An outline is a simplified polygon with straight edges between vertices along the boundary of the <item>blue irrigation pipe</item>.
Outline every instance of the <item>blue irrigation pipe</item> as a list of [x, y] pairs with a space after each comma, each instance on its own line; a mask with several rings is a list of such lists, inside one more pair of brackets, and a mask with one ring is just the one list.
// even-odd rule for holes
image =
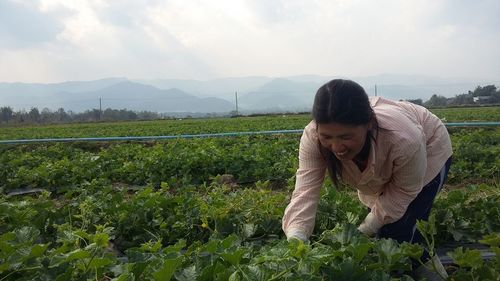
[[[29, 143], [52, 142], [81, 142], [104, 141], [134, 141], [157, 140], [180, 139], [202, 138], [225, 137], [232, 137], [248, 135], [264, 135], [287, 134], [300, 134], [304, 131], [301, 129], [299, 130], [278, 130], [268, 131], [246, 132], [235, 132], [219, 133], [172, 135], [166, 136], [143, 136], [121, 137], [106, 137], [84, 138], [55, 138], [33, 139], [4, 140], [0, 140], [0, 144], [24, 144]], [[489, 127], [494, 126], [500, 126], [500, 122], [461, 122], [457, 123], [445, 123], [445, 126], [450, 127], [481, 127], [485, 126]]]
[[276, 130], [274, 131], [243, 132], [214, 133], [206, 134], [187, 134], [181, 135], [159, 136], [147, 136], [125, 137], [107, 137], [85, 138], [57, 138], [35, 139], [6, 140], [0, 140], [0, 144], [22, 144], [26, 143], [47, 142], [74, 142], [97, 141], [135, 141], [154, 140], [177, 139], [205, 138], [220, 137], [233, 137], [247, 135], [264, 135], [287, 134], [298, 134], [303, 132], [303, 130]]
[[446, 127], [480, 127], [487, 126], [485, 127], [494, 126], [500, 126], [500, 122], [452, 122], [450, 123], [444, 123]]

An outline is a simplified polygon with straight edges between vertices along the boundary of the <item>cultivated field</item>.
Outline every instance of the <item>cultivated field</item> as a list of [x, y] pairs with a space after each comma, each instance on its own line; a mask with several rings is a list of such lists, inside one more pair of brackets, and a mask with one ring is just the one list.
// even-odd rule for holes
[[[409, 280], [410, 258], [420, 256], [424, 247], [431, 251], [438, 251], [455, 242], [463, 247], [450, 247], [448, 271], [454, 280], [498, 280], [500, 276], [500, 190], [498, 185], [500, 173], [500, 127], [449, 128], [454, 150], [454, 157], [448, 183], [436, 200], [431, 221], [418, 225], [428, 240], [425, 245], [397, 244], [391, 240], [373, 240], [362, 235], [355, 229], [367, 212], [347, 186], [337, 191], [326, 181], [318, 210], [316, 227], [310, 244], [287, 242], [281, 230], [281, 217], [290, 197], [298, 162], [299, 134], [168, 140], [157, 141], [46, 143], [14, 145], [0, 143], [0, 280], [384, 280]], [[275, 116], [216, 119], [194, 119], [120, 123], [71, 124], [46, 126], [0, 127], [0, 139], [127, 136], [146, 136], [301, 129], [310, 121], [308, 115], [280, 115]], [[442, 109], [433, 111], [447, 122], [476, 121], [500, 121], [500, 107], [462, 109]], [[40, 192], [31, 194], [15, 195], [29, 190]], [[467, 243], [474, 243], [474, 249], [467, 249]]]

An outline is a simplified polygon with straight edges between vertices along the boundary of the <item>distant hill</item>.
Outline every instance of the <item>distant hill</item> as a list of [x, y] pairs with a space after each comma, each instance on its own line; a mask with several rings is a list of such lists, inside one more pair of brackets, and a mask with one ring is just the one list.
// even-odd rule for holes
[[[124, 78], [108, 78], [104, 79], [89, 81], [71, 81], [60, 83], [45, 84], [37, 83], [0, 83], [0, 105], [11, 106], [17, 109], [26, 108], [37, 107], [40, 109], [47, 107], [51, 109], [56, 109], [60, 107], [69, 108], [70, 104], [61, 104], [56, 98], [57, 93], [64, 92], [78, 93], [85, 91], [94, 91], [128, 80]], [[76, 103], [80, 100], [87, 98], [81, 95], [71, 103]], [[93, 109], [98, 102], [99, 101], [93, 101]]]
[[0, 106], [12, 106], [15, 110], [37, 107], [41, 110], [45, 107], [54, 110], [61, 107], [78, 112], [99, 107], [99, 98], [102, 98], [102, 108], [142, 110], [155, 111], [162, 113], [173, 112], [195, 112], [204, 113], [232, 111], [235, 107], [235, 92], [238, 92], [238, 108], [242, 112], [308, 111], [311, 107], [315, 93], [322, 84], [334, 78], [342, 78], [351, 79], [361, 84], [369, 95], [375, 95], [375, 85], [377, 85], [377, 95], [396, 100], [403, 99], [418, 99], [427, 100], [434, 94], [450, 97], [472, 91], [478, 86], [495, 85], [500, 87], [500, 81], [488, 81], [479, 79], [445, 78], [416, 75], [404, 75], [384, 74], [375, 76], [355, 77], [304, 75], [276, 78], [259, 76], [215, 79], [206, 81], [181, 79], [145, 79], [109, 78], [92, 81], [73, 81], [49, 84], [31, 83], [0, 83]]
[[223, 98], [234, 103], [235, 99], [235, 92], [242, 93], [247, 93], [255, 90], [273, 79], [269, 77], [255, 76], [251, 76], [247, 77], [224, 78], [205, 81], [180, 79], [152, 79], [132, 80], [141, 83], [151, 85], [160, 89], [164, 89], [177, 88], [200, 97], [214, 97]]
[[278, 78], [270, 81], [259, 88], [242, 96], [240, 100], [241, 106], [247, 110], [262, 111], [273, 108], [274, 109], [278, 108], [283, 110], [287, 109], [299, 111], [307, 110], [311, 107], [316, 90], [322, 84], [315, 82], [297, 82], [282, 78]]
[[[64, 109], [79, 112], [94, 108], [99, 108], [99, 98], [102, 102], [102, 108], [125, 109], [140, 111], [145, 110], [159, 112], [202, 112], [206, 113], [217, 112], [229, 112], [235, 108], [234, 104], [225, 100], [218, 98], [200, 98], [189, 94], [179, 89], [160, 90], [152, 86], [146, 85], [125, 80], [94, 91], [71, 92], [67, 91], [54, 92], [50, 92], [50, 89], [43, 89], [44, 96], [39, 96], [35, 98], [33, 105], [42, 108], [46, 106], [54, 108], [63, 107]], [[24, 93], [30, 93], [32, 87], [26, 84], [17, 86], [16, 92], [22, 92], [23, 88], [28, 90]], [[7, 100], [12, 100], [12, 104], [19, 103], [15, 96], [10, 96]], [[5, 93], [0, 93], [1, 101], [5, 100]], [[59, 85], [53, 89], [67, 89]], [[90, 88], [92, 87], [80, 87], [79, 89]], [[50, 99], [50, 104], [45, 103]], [[28, 101], [20, 101], [24, 103]]]
[[93, 91], [119, 83], [128, 80], [125, 78], [107, 78], [103, 79], [90, 81], [71, 81], [59, 83], [44, 84], [38, 83], [0, 83], [0, 97], [10, 94], [16, 97], [24, 96], [28, 97], [35, 96], [43, 96], [50, 95], [54, 93], [67, 91], [68, 92], [74, 92]]
[[[97, 100], [101, 97], [104, 103], [103, 107], [107, 107], [119, 109], [124, 108], [131, 110], [145, 110], [159, 112], [203, 112], [207, 113], [216, 112], [228, 112], [236, 108], [233, 104], [225, 100], [217, 98], [200, 98], [175, 88], [163, 90], [147, 85], [128, 81], [124, 81], [96, 91], [88, 92], [81, 92], [76, 95], [83, 96], [87, 98]], [[62, 98], [71, 96], [71, 93], [59, 93], [56, 95]], [[78, 112], [86, 108], [77, 109]], [[65, 101], [71, 102], [71, 98]]]

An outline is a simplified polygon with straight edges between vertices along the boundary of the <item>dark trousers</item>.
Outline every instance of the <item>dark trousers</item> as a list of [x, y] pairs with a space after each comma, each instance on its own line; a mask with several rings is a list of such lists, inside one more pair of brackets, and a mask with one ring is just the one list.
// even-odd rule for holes
[[[393, 223], [385, 225], [380, 229], [377, 235], [378, 238], [391, 238], [400, 242], [419, 243], [423, 243], [423, 238], [419, 231], [416, 228], [416, 220], [427, 220], [430, 214], [434, 199], [446, 180], [452, 160], [450, 157], [436, 177], [428, 183], [411, 203], [402, 218]], [[429, 259], [428, 253], [424, 253], [423, 259], [424, 261]]]

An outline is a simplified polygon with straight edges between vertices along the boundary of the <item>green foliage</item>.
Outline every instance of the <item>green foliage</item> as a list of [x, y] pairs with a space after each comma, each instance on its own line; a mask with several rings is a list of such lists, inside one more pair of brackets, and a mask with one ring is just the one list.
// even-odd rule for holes
[[318, 204], [318, 208], [316, 216], [318, 223], [316, 225], [314, 233], [317, 234], [321, 233], [326, 230], [334, 228], [339, 221], [346, 222], [357, 225], [362, 221], [368, 212], [366, 207], [361, 204], [353, 192], [338, 192], [331, 184], [329, 179], [328, 181], [323, 189], [321, 198]]
[[292, 177], [297, 165], [298, 135], [289, 136], [243, 137], [235, 139], [212, 139], [180, 140], [156, 144], [152, 146], [141, 144], [116, 144], [93, 151], [88, 151], [96, 149], [74, 145], [61, 144], [30, 146], [20, 146], [4, 151], [0, 157], [0, 167], [4, 168], [0, 173], [0, 186], [7, 190], [18, 188], [39, 187], [51, 189], [72, 188], [95, 179], [115, 183], [122, 183], [130, 185], [142, 185], [151, 184], [158, 187], [162, 181], [175, 186], [187, 184], [201, 184], [220, 174], [233, 174], [239, 182], [247, 182], [270, 179], [285, 180]]
[[458, 265], [458, 268], [454, 274], [455, 280], [500, 280], [500, 252], [498, 247], [491, 247], [492, 251], [496, 254], [496, 260], [488, 261], [483, 260], [480, 250], [474, 249], [463, 249], [462, 247], [458, 247], [452, 252], [446, 253], [453, 259], [454, 263]]
[[69, 137], [73, 138], [84, 137], [102, 137], [125, 136], [148, 136], [171, 135], [213, 133], [261, 131], [274, 130], [299, 129], [305, 127], [311, 119], [310, 115], [305, 114], [303, 115], [288, 115], [252, 117], [224, 118], [192, 119], [151, 121], [131, 122], [91, 123], [77, 124], [67, 124], [36, 126], [14, 127], [3, 127], [0, 133], [0, 139], [45, 138], [56, 138]]
[[488, 179], [497, 180], [500, 176], [500, 158], [497, 156], [500, 155], [500, 128], [494, 129], [481, 129], [471, 130], [463, 129], [453, 130], [451, 135], [453, 150], [453, 160], [448, 181], [452, 183], [457, 183], [462, 182], [468, 179]]
[[474, 107], [446, 108], [438, 108], [430, 109], [432, 113], [433, 113], [440, 118], [445, 122], [462, 122], [466, 121], [471, 122], [487, 121], [491, 121], [495, 122], [500, 120], [500, 106], [493, 106], [491, 107]]
[[[175, 187], [187, 184], [201, 184], [221, 174], [233, 174], [238, 182], [244, 183], [257, 181], [274, 180], [283, 186], [288, 182], [293, 182], [298, 160], [299, 135], [277, 135], [275, 136], [243, 136], [232, 138], [183, 139], [161, 142], [139, 143], [113, 143], [104, 145], [98, 143], [48, 144], [9, 146], [0, 146], [0, 189], [7, 191], [20, 188], [44, 188], [61, 192], [78, 187], [94, 180], [121, 185], [151, 185], [157, 187], [163, 182]], [[499, 168], [500, 128], [478, 129], [469, 128], [465, 129], [449, 128], [454, 154], [448, 182], [455, 184], [464, 182], [495, 182], [500, 174]], [[296, 128], [300, 122], [300, 129], [308, 120], [294, 116], [293, 118], [269, 117], [249, 118], [243, 122], [241, 130], [250, 129], [258, 130], [279, 128], [278, 123], [284, 128]], [[200, 120], [188, 120], [183, 129], [189, 132], [200, 132], [221, 131], [224, 127], [216, 127], [222, 120], [209, 120], [205, 127]], [[123, 129], [119, 127], [101, 128], [94, 124], [81, 124], [81, 132], [101, 129], [110, 135], [125, 133], [121, 131], [126, 128], [130, 129], [131, 124], [123, 123]], [[137, 133], [153, 133], [153, 129], [161, 130], [160, 123], [148, 123], [143, 127], [137, 125]], [[80, 132], [76, 127], [70, 130], [63, 127], [54, 127], [54, 134], [69, 136]], [[473, 113], [470, 117], [474, 119], [478, 110], [463, 111], [462, 116]], [[500, 115], [496, 111], [481, 118], [485, 119], [489, 117], [498, 119]], [[230, 130], [238, 123], [231, 123], [225, 130]], [[179, 131], [166, 124], [167, 130]], [[10, 128], [22, 131], [25, 128]], [[446, 109], [451, 113], [456, 109]], [[450, 115], [441, 112], [445, 117]]]
[[[360, 234], [355, 227], [368, 212], [351, 191], [337, 191], [328, 180], [323, 189], [316, 218], [316, 226], [310, 243], [284, 241], [281, 226], [283, 211], [289, 200], [297, 166], [298, 135], [176, 140], [165, 142], [97, 144], [80, 143], [9, 146], [0, 147], [0, 189], [7, 191], [17, 188], [40, 187], [48, 190], [34, 196], [11, 197], [0, 194], [0, 280], [329, 280], [410, 280], [411, 259], [417, 259], [423, 254], [423, 247], [412, 244], [398, 244], [391, 240], [374, 240]], [[480, 180], [487, 184], [469, 185], [462, 189], [442, 192], [434, 203], [433, 214], [428, 222], [419, 222], [419, 227], [427, 242], [425, 246], [429, 251], [449, 241], [479, 241], [488, 246], [496, 256], [494, 260], [484, 261], [476, 250], [458, 249], [449, 254], [457, 265], [450, 273], [455, 280], [497, 280], [500, 270], [499, 230], [500, 196], [497, 181], [499, 173], [498, 151], [500, 129], [450, 129], [455, 154], [448, 182], [457, 183]], [[179, 124], [184, 132], [231, 131], [274, 129], [294, 129], [304, 127], [308, 117], [293, 117], [293, 122], [284, 123], [281, 117], [251, 119], [242, 127], [230, 121], [225, 128], [208, 125], [197, 120], [143, 123], [133, 134], [171, 134]], [[103, 129], [103, 135], [121, 134], [132, 127], [118, 122], [116, 127], [106, 129], [97, 125], [65, 126], [54, 127], [56, 131], [77, 135]], [[233, 174], [240, 185], [220, 183], [220, 174]], [[34, 136], [43, 132], [34, 130]]]
[[[424, 249], [414, 244], [398, 244], [392, 240], [374, 240], [358, 233], [356, 226], [365, 211], [351, 192], [324, 192], [321, 200], [330, 201], [338, 208], [334, 217], [324, 217], [329, 223], [323, 224], [319, 216], [317, 225], [333, 225], [330, 229], [318, 229], [310, 244], [294, 240], [289, 243], [282, 238], [281, 217], [287, 202], [287, 191], [272, 191], [266, 183], [259, 183], [253, 188], [233, 190], [230, 186], [215, 184], [177, 189], [163, 183], [160, 189], [147, 188], [133, 192], [115, 189], [111, 186], [92, 181], [82, 189], [69, 191], [63, 196], [53, 197], [47, 192], [36, 197], [10, 198], [0, 196], [1, 218], [0, 249], [0, 280], [81, 280], [110, 278], [116, 280], [350, 280], [413, 280], [407, 275], [411, 270], [411, 259], [419, 259]], [[497, 231], [475, 237], [488, 246], [498, 255], [494, 261], [480, 261], [476, 252], [469, 250], [457, 250], [451, 255], [458, 265], [453, 274], [456, 280], [495, 280], [499, 273], [499, 240]], [[477, 204], [477, 198], [493, 198], [498, 195], [497, 187], [482, 186], [462, 191], [449, 192], [439, 198], [435, 210], [436, 215], [461, 204], [472, 213], [467, 204]], [[433, 238], [439, 245], [439, 237], [452, 237], [451, 229], [443, 228], [439, 218], [431, 218], [428, 222], [420, 222], [424, 227], [420, 229], [428, 241], [427, 250], [433, 250]], [[491, 213], [478, 211], [470, 220], [469, 224], [482, 223], [488, 219], [495, 220]], [[353, 224], [346, 224], [347, 220], [352, 220]]]
[[433, 211], [435, 215], [437, 232], [441, 234], [438, 237], [438, 243], [442, 243], [445, 241], [474, 241], [487, 234], [497, 232], [500, 228], [500, 222], [498, 219], [500, 216], [500, 192], [498, 186], [490, 186], [483, 184], [477, 186], [473, 185], [463, 189], [449, 191], [445, 193], [441, 193], [435, 201]]
[[424, 103], [426, 107], [443, 107], [447, 105], [447, 98], [443, 96], [434, 94], [435, 95], [432, 95], [430, 99]]
[[495, 85], [486, 85], [488, 86], [480, 87], [482, 86], [477, 86], [473, 93], [472, 93], [474, 97], [483, 96], [491, 96], [497, 93], [497, 89]]
[[65, 223], [58, 226], [57, 241], [49, 244], [38, 243], [40, 233], [37, 229], [30, 227], [22, 227], [2, 235], [0, 241], [0, 275], [3, 280], [86, 280], [95, 276], [101, 276], [110, 271], [112, 265], [117, 263], [116, 257], [107, 251], [110, 229], [96, 225], [96, 233], [89, 233], [76, 229]]

